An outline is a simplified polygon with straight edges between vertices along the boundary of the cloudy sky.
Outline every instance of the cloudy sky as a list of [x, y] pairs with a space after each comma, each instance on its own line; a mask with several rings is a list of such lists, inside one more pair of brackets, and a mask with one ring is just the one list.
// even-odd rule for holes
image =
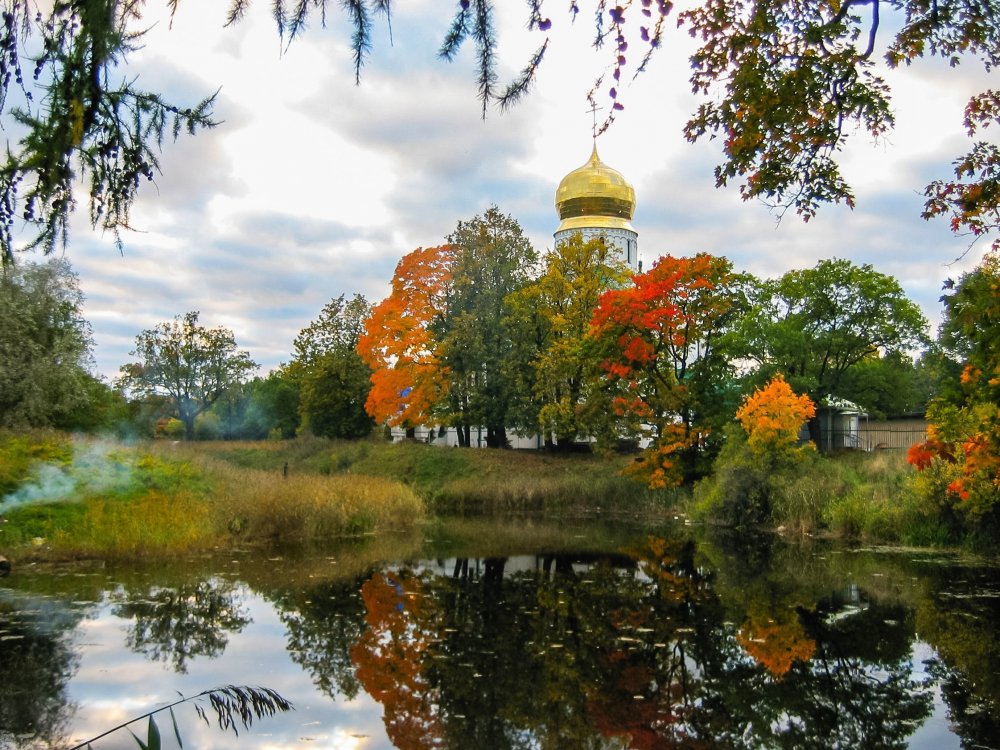
[[[607, 52], [593, 52], [589, 17], [571, 25], [563, 3], [551, 3], [553, 43], [532, 94], [512, 111], [481, 116], [470, 46], [450, 65], [436, 57], [454, 4], [437, 0], [401, 1], [392, 19], [392, 39], [384, 23], [376, 24], [374, 52], [356, 87], [349, 46], [350, 28], [334, 2], [326, 29], [316, 22], [284, 52], [263, 0], [234, 28], [223, 28], [228, 0], [185, 0], [171, 23], [152, 2], [145, 48], [133, 59], [127, 75], [187, 106], [220, 89], [215, 112], [221, 126], [168, 145], [162, 157], [163, 174], [141, 191], [123, 256], [79, 215], [66, 253], [81, 278], [99, 373], [114, 377], [140, 331], [190, 310], [200, 310], [203, 324], [228, 326], [265, 372], [289, 358], [293, 337], [336, 295], [362, 293], [375, 303], [383, 298], [399, 257], [416, 247], [440, 244], [456, 224], [494, 205], [518, 219], [540, 252], [550, 247], [557, 220], [552, 200], [559, 180], [590, 157], [591, 121], [585, 94], [607, 63]], [[720, 152], [716, 143], [687, 144], [680, 132], [696, 103], [688, 90], [687, 36], [673, 32], [649, 69], [623, 92], [626, 109], [597, 144], [603, 160], [623, 173], [636, 188], [640, 256], [647, 267], [662, 254], [684, 255], [702, 251], [728, 256], [738, 269], [769, 277], [831, 257], [849, 258], [895, 276], [932, 321], [938, 319], [941, 281], [966, 269], [971, 260], [949, 265], [968, 248], [968, 239], [951, 237], [945, 221], [921, 221], [921, 188], [934, 178], [948, 176], [952, 159], [968, 150], [960, 119], [967, 94], [988, 87], [990, 77], [972, 63], [956, 71], [933, 59], [887, 75], [895, 90], [896, 130], [879, 144], [860, 133], [843, 156], [844, 172], [856, 191], [858, 208], [828, 207], [806, 225], [790, 213], [780, 222], [759, 202], [742, 203], [735, 188], [716, 190], [712, 173]], [[525, 4], [502, 1], [499, 16], [501, 70], [508, 77], [520, 70], [542, 36], [525, 30]]]

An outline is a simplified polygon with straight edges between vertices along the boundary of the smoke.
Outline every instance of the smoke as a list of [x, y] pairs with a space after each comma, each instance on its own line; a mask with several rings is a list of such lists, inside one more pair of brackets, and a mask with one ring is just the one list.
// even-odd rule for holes
[[132, 480], [134, 459], [117, 445], [101, 441], [74, 439], [72, 460], [68, 464], [60, 462], [41, 463], [34, 468], [32, 479], [0, 500], [0, 513], [26, 505], [71, 501], [90, 495], [117, 492], [127, 489]]

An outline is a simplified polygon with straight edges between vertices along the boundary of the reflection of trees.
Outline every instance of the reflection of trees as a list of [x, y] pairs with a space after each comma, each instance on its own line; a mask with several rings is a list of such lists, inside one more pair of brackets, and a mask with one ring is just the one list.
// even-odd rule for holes
[[328, 582], [301, 592], [283, 594], [275, 599], [275, 604], [288, 633], [288, 650], [293, 660], [308, 672], [319, 689], [333, 699], [339, 694], [351, 700], [357, 695], [359, 687], [350, 655], [351, 646], [361, 637], [364, 630], [365, 605], [358, 591], [362, 582], [351, 580], [344, 582]]
[[228, 642], [228, 633], [239, 633], [251, 620], [237, 598], [238, 593], [234, 585], [220, 579], [209, 579], [174, 587], [155, 587], [145, 591], [129, 590], [116, 603], [113, 609], [114, 615], [135, 621], [129, 628], [126, 643], [128, 647], [154, 661], [170, 662], [176, 672], [183, 673], [187, 671], [187, 662], [195, 656], [215, 657], [222, 654]]
[[932, 698], [926, 686], [912, 678], [909, 656], [913, 630], [903, 607], [867, 604], [866, 608], [850, 609], [833, 602], [819, 602], [816, 610], [798, 610], [805, 632], [816, 645], [810, 660], [795, 660], [781, 677], [774, 676], [765, 666], [749, 659], [730, 641], [719, 649], [727, 654], [717, 662], [718, 672], [709, 674], [704, 706], [696, 718], [702, 736], [735, 747], [827, 748], [832, 747], [906, 747], [906, 739], [929, 716]]
[[[712, 572], [697, 565], [694, 544], [651, 538], [622, 557], [556, 555], [537, 558], [533, 567], [500, 558], [480, 561], [458, 560], [432, 571], [374, 574], [362, 587], [368, 628], [350, 652], [363, 687], [384, 706], [387, 731], [398, 747], [581, 748], [745, 747], [900, 747], [930, 712], [929, 688], [914, 679], [910, 659], [914, 623], [903, 606], [872, 603], [858, 590], [791, 609], [779, 601], [743, 601], [745, 635], [731, 617], [733, 604], [720, 601]], [[740, 645], [742, 638], [761, 642], [757, 653]], [[751, 592], [751, 597], [768, 594], [766, 586]]]
[[949, 719], [966, 747], [995, 747], [1000, 733], [1000, 589], [996, 569], [965, 568], [959, 576], [953, 568], [932, 566], [923, 572], [924, 582], [916, 608], [916, 627], [922, 638], [934, 646], [940, 657], [931, 667], [931, 671], [941, 682], [942, 695], [948, 707]]
[[16, 746], [27, 737], [50, 746], [56, 744], [68, 717], [66, 686], [76, 668], [76, 659], [68, 645], [67, 632], [72, 630], [78, 618], [54, 617], [49, 605], [19, 601], [16, 608], [7, 602], [0, 603], [0, 737], [0, 747]]
[[685, 741], [684, 718], [694, 707], [696, 678], [691, 669], [690, 640], [706, 638], [698, 610], [712, 599], [704, 577], [693, 564], [692, 547], [652, 540], [632, 558], [581, 558], [563, 555], [540, 559], [537, 568], [504, 575], [505, 560], [492, 559], [471, 565], [457, 560], [450, 576], [416, 575], [411, 572], [373, 577], [363, 587], [370, 628], [352, 652], [364, 688], [384, 704], [387, 732], [400, 747], [583, 748], [606, 746], [601, 737], [627, 739], [634, 748], [653, 748]]

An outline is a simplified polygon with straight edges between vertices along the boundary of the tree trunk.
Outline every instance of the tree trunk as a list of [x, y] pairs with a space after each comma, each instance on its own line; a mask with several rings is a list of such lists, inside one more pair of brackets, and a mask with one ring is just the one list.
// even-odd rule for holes
[[810, 440], [811, 440], [819, 451], [822, 452], [826, 450], [827, 446], [822, 445], [822, 435], [821, 424], [818, 415], [811, 418], [807, 423]]
[[487, 446], [491, 448], [510, 448], [505, 426], [493, 426], [487, 428]]

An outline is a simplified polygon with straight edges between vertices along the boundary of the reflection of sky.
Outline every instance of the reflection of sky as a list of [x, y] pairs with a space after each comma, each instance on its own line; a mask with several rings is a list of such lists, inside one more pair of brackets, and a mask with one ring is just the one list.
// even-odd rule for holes
[[[242, 750], [276, 750], [297, 747], [373, 750], [392, 747], [383, 730], [381, 706], [361, 691], [356, 701], [333, 700], [314, 688], [309, 677], [287, 654], [285, 628], [273, 608], [258, 596], [244, 595], [241, 602], [253, 621], [239, 633], [230, 633], [226, 652], [218, 658], [194, 657], [188, 663], [188, 674], [177, 674], [162, 662], [153, 662], [123, 647], [129, 622], [110, 614], [110, 605], [104, 605], [93, 618], [82, 621], [76, 633], [76, 645], [80, 658], [79, 668], [68, 689], [69, 699], [78, 705], [72, 725], [72, 738], [75, 743], [90, 738], [129, 718], [178, 699], [178, 691], [186, 696], [227, 684], [261, 685], [275, 690], [294, 704], [296, 710], [256, 721], [248, 732], [240, 728], [240, 740], [199, 720], [191, 704], [174, 708], [185, 747], [207, 750], [238, 747]], [[95, 744], [95, 750], [135, 750], [136, 744], [128, 732], [119, 732]], [[176, 747], [169, 713], [156, 716], [165, 747]], [[140, 738], [145, 739], [145, 722], [130, 727]], [[205, 702], [210, 721], [215, 716]]]
[[[949, 728], [949, 721], [939, 685], [934, 684], [932, 688], [934, 701], [931, 715], [927, 719], [908, 740], [910, 750], [960, 750], [962, 745], [959, 739]], [[920, 641], [914, 641], [911, 657], [915, 680], [935, 682], [925, 667], [928, 661], [938, 657], [929, 645]]]

